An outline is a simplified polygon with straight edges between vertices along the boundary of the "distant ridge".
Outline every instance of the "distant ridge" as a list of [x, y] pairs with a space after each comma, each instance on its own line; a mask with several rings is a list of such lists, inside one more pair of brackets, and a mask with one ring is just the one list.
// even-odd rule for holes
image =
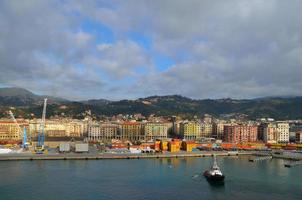
[[38, 96], [28, 90], [24, 89], [25, 88], [12, 87], [10, 88], [0, 88], [0, 96], [3, 97], [9, 97], [16, 96], [25, 97], [29, 97]]
[[44, 98], [48, 98], [48, 102], [51, 104], [66, 102], [67, 100], [61, 98], [44, 95], [37, 95], [28, 90], [27, 90], [23, 88], [13, 87], [9, 87], [11, 88], [0, 88], [0, 105], [5, 106], [25, 106], [38, 105], [42, 103]]
[[55, 116], [64, 113], [64, 116], [79, 118], [83, 118], [85, 111], [91, 110], [94, 116], [98, 116], [105, 115], [110, 116], [120, 114], [131, 114], [140, 113], [146, 116], [152, 114], [164, 116], [178, 115], [185, 117], [201, 116], [206, 113], [216, 116], [226, 115], [231, 116], [238, 114], [242, 114], [246, 115], [251, 119], [266, 117], [270, 117], [281, 120], [284, 119], [302, 119], [302, 97], [296, 96], [291, 96], [267, 97], [252, 99], [233, 99], [229, 98], [221, 99], [207, 99], [199, 100], [193, 99], [179, 95], [153, 96], [131, 100], [110, 101], [105, 99], [95, 99], [77, 102], [49, 96], [43, 96], [37, 95], [23, 88], [0, 88], [0, 112], [5, 112], [10, 105], [18, 108], [21, 116], [29, 117], [31, 112], [37, 116], [41, 116], [41, 105], [45, 97], [49, 98], [49, 103], [47, 111], [47, 116]]

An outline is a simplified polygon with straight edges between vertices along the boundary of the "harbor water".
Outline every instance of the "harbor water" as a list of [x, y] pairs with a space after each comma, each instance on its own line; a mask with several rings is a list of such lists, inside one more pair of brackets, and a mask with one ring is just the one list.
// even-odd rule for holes
[[293, 168], [285, 168], [284, 165], [287, 161], [280, 159], [267, 160], [255, 163], [249, 162], [247, 156], [241, 156], [237, 157], [218, 157], [218, 163], [221, 169], [226, 176], [225, 185], [210, 185], [202, 175], [202, 172], [210, 167], [212, 163], [212, 158], [184, 158], [162, 159], [112, 160], [72, 160], [50, 161], [4, 161], [0, 162], [0, 191], [1, 199], [10, 200], [27, 199], [32, 200], [65, 199], [91, 199], [138, 200], [143, 199], [158, 200], [162, 199], [166, 200], [185, 199], [191, 200], [200, 199], [238, 199], [255, 200], [268, 199], [281, 200], [302, 199], [302, 166], [298, 166]]

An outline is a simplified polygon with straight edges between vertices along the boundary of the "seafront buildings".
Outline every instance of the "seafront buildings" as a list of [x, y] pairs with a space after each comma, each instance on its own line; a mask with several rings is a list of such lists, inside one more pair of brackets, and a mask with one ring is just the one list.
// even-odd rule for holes
[[141, 122], [132, 121], [128, 122], [113, 123], [107, 122], [96, 122], [89, 125], [88, 134], [88, 141], [101, 141], [114, 139], [134, 141], [147, 141], [151, 140], [153, 141], [157, 139], [167, 139], [168, 135], [168, 126], [166, 123], [154, 122]]
[[289, 124], [288, 122], [284, 122], [278, 121], [276, 122], [268, 122], [260, 124], [258, 129], [259, 133], [260, 140], [262, 140], [266, 143], [285, 143], [289, 142]]
[[[58, 141], [63, 140], [67, 141], [74, 140], [94, 142], [109, 142], [112, 140], [116, 140], [136, 142], [144, 142], [160, 140], [166, 140], [173, 138], [183, 139], [187, 141], [198, 141], [200, 142], [218, 140], [230, 143], [260, 142], [269, 143], [289, 143], [289, 134], [290, 122], [286, 121], [260, 121], [262, 122], [236, 120], [214, 119], [209, 115], [205, 115], [201, 120], [195, 117], [191, 120], [182, 120], [178, 117], [173, 116], [169, 118], [155, 116], [153, 115], [147, 118], [137, 114], [129, 117], [121, 115], [105, 119], [101, 121], [89, 119], [78, 120], [80, 119], [61, 118], [47, 119], [44, 132], [46, 140], [51, 141]], [[0, 142], [4, 143], [14, 141], [20, 141], [22, 138], [21, 129], [26, 128], [28, 138], [33, 141], [36, 140], [40, 125], [40, 119], [26, 120], [22, 119], [18, 119], [19, 128], [11, 119], [2, 119], [0, 122]], [[302, 130], [297, 122], [295, 125], [294, 134]], [[301, 141], [298, 133], [295, 137], [298, 143]]]
[[[68, 119], [55, 119], [51, 120], [46, 120], [45, 128], [44, 129], [46, 138], [47, 137], [75, 137], [75, 138], [79, 137], [83, 137], [86, 132], [87, 134], [87, 122], [86, 122], [82, 120]], [[32, 137], [36, 137], [39, 131], [40, 123], [40, 119], [38, 120], [33, 120], [29, 121], [29, 126], [30, 134]]]

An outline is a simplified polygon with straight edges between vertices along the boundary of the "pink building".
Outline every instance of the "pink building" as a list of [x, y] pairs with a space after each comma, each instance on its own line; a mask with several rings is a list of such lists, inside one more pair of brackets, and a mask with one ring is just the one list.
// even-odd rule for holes
[[253, 142], [257, 141], [258, 129], [259, 128], [255, 125], [228, 125], [224, 127], [224, 140], [227, 142], [235, 143], [246, 142]]

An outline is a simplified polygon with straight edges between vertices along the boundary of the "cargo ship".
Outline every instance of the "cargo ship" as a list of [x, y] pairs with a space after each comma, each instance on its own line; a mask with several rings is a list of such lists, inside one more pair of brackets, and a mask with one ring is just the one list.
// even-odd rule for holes
[[214, 162], [213, 165], [210, 170], [206, 170], [203, 174], [209, 182], [216, 183], [223, 183], [225, 178], [217, 164], [216, 155], [214, 154], [213, 158]]

